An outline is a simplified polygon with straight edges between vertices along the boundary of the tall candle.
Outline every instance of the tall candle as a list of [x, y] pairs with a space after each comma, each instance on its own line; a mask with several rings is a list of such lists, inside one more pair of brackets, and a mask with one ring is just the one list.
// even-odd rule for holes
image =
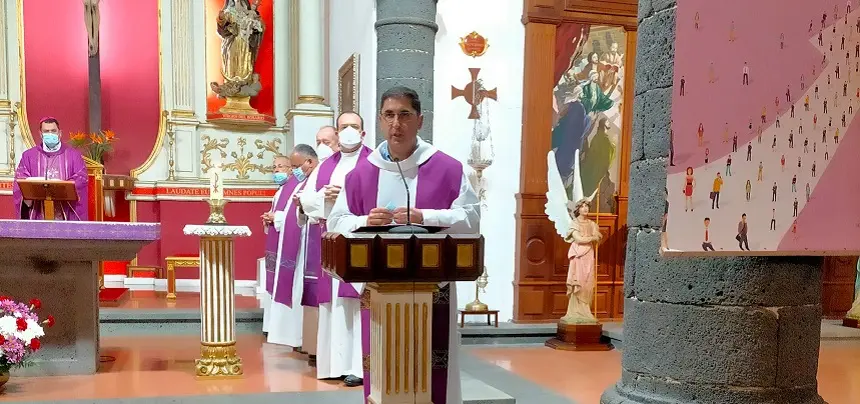
[[220, 158], [213, 162], [213, 166], [209, 169], [210, 187], [210, 200], [222, 200], [224, 195], [223, 184], [223, 174], [221, 165]]

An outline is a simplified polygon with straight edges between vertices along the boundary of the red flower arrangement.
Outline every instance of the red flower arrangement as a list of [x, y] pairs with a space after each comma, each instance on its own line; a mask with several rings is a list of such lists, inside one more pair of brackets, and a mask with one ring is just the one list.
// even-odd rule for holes
[[42, 306], [41, 301], [37, 299], [32, 299], [29, 305], [17, 302], [6, 296], [0, 296], [0, 373], [4, 373], [15, 367], [26, 366], [27, 357], [41, 348], [40, 338], [45, 335], [42, 325], [50, 327], [56, 323], [54, 317], [49, 315], [44, 321], [40, 321], [35, 311]]

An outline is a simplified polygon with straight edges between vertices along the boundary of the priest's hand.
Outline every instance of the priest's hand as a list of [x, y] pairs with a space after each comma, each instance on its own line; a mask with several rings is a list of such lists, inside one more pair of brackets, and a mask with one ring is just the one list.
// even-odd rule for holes
[[274, 221], [274, 214], [271, 212], [267, 212], [262, 215], [261, 216], [262, 221], [267, 224], [272, 224]]
[[369, 213], [367, 220], [367, 226], [381, 226], [388, 225], [391, 223], [394, 216], [392, 212], [385, 208], [373, 208]]
[[324, 194], [325, 199], [331, 201], [335, 201], [337, 198], [341, 189], [341, 187], [336, 185], [329, 185], [325, 187]]
[[[401, 207], [394, 210], [394, 219], [395, 223], [400, 224], [407, 224], [407, 210], [405, 207]], [[417, 209], [412, 208], [409, 213], [410, 213], [409, 218], [412, 224], [422, 224], [424, 219], [422, 211]]]

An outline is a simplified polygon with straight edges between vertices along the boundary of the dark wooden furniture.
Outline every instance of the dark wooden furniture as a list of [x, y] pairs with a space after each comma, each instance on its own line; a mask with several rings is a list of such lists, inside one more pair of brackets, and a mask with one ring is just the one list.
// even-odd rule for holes
[[487, 315], [487, 325], [493, 325], [498, 329], [498, 310], [474, 311], [459, 310], [460, 316], [460, 328], [463, 328], [465, 324], [465, 316], [470, 315]]

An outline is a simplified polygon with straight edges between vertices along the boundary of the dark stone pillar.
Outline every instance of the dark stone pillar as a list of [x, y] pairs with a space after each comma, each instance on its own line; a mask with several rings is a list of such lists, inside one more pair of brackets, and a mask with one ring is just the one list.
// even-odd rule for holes
[[[433, 73], [435, 46], [435, 38], [438, 27], [436, 23], [436, 0], [376, 0], [377, 20], [375, 24], [377, 35], [377, 98], [381, 97], [385, 91], [395, 86], [404, 86], [414, 89], [419, 95], [422, 102], [422, 113], [425, 117], [423, 127], [419, 134], [424, 140], [433, 143]], [[381, 133], [377, 130], [377, 145], [382, 141]]]
[[637, 61], [628, 221], [629, 229], [625, 271], [625, 314], [621, 380], [606, 391], [600, 402], [604, 404], [655, 404], [684, 403], [733, 404], [762, 403], [803, 404], [824, 402], [817, 392], [817, 371], [820, 335], [821, 259], [793, 257], [771, 258], [662, 258], [659, 254], [661, 218], [665, 201], [664, 192], [669, 145], [669, 128], [673, 77], [676, 5], [674, 0], [640, 0]]

